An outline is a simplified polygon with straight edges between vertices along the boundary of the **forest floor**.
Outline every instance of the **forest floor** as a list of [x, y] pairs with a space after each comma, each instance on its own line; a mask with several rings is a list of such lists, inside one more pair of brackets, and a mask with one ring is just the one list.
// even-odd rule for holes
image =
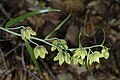
[[[100, 64], [96, 64], [96, 63], [91, 66], [90, 67], [90, 71], [87, 70], [85, 66], [77, 65], [70, 64], [70, 65], [64, 63], [61, 67], [58, 63], [53, 61], [53, 57], [55, 56], [55, 52], [50, 52], [50, 50], [49, 49], [49, 53], [44, 60], [40, 58], [38, 60], [41, 70], [41, 74], [40, 75], [38, 74], [34, 65], [31, 60], [27, 51], [24, 45], [24, 41], [19, 37], [17, 37], [6, 32], [0, 30], [0, 80], [120, 80], [120, 61], [119, 63], [120, 57], [120, 1], [118, 0], [0, 0], [0, 26], [6, 25], [5, 24], [5, 23], [13, 18], [14, 18], [21, 15], [26, 12], [44, 9], [52, 8], [61, 10], [61, 12], [53, 12], [41, 14], [26, 18], [26, 19], [19, 23], [11, 27], [16, 27], [22, 25], [26, 26], [30, 26], [31, 28], [37, 32], [37, 37], [44, 39], [46, 35], [47, 35], [61, 22], [70, 14], [68, 13], [72, 13], [72, 14], [69, 20], [63, 25], [61, 29], [52, 36], [53, 37], [61, 38], [66, 40], [70, 48], [77, 47], [78, 36], [79, 32], [84, 32], [89, 35], [87, 37], [83, 35], [81, 37], [81, 45], [85, 46], [89, 46], [102, 43], [103, 37], [104, 39], [104, 34], [101, 28], [99, 27], [102, 27], [105, 31], [105, 44], [103, 44], [111, 49], [109, 51], [110, 55], [109, 59], [102, 59], [100, 60]], [[49, 46], [44, 45], [46, 46], [48, 50], [49, 48]]]

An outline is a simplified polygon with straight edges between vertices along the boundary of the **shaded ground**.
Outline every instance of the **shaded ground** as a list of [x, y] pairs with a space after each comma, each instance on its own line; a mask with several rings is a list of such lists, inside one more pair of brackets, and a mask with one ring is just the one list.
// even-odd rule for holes
[[71, 11], [72, 9], [72, 16], [57, 33], [52, 36], [64, 39], [68, 42], [69, 47], [77, 47], [77, 38], [80, 31], [85, 32], [89, 35], [89, 37], [83, 36], [81, 37], [81, 41], [82, 45], [87, 46], [93, 45], [96, 44], [100, 44], [102, 41], [104, 36], [102, 31], [101, 28], [100, 30], [101, 24], [104, 29], [106, 33], [106, 37], [105, 46], [110, 47], [110, 58], [107, 60], [101, 59], [101, 64], [93, 64], [93, 66], [91, 66], [91, 70], [90, 72], [86, 70], [85, 66], [76, 65], [76, 66], [72, 64], [70, 65], [64, 64], [61, 66], [56, 62], [52, 60], [55, 55], [56, 54], [51, 52], [45, 57], [47, 58], [43, 60], [39, 58], [38, 61], [39, 62], [42, 73], [41, 75], [38, 74], [35, 67], [30, 59], [23, 42], [20, 37], [17, 37], [13, 35], [7, 33], [3, 31], [0, 31], [0, 80], [35, 80], [33, 79], [40, 80], [57, 80], [55, 79], [62, 80], [120, 80], [120, 61], [119, 63], [120, 55], [120, 1], [118, 0], [42, 0], [45, 2], [40, 3], [39, 0], [0, 0], [0, 25], [4, 24], [9, 20], [22, 14], [26, 12], [45, 8], [51, 8], [60, 9], [61, 11], [60, 13], [56, 12], [42, 14], [33, 16], [26, 19], [12, 27], [15, 27], [19, 25], [23, 25], [32, 27], [37, 33], [37, 37], [42, 38], [43, 38], [55, 28], [62, 20], [66, 18]]

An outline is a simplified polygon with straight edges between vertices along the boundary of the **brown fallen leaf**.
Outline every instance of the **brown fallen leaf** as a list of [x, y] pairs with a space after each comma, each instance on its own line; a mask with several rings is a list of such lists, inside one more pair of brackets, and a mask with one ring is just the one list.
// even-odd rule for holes
[[46, 80], [52, 80], [48, 73], [48, 72], [45, 71], [42, 73], [45, 79]]
[[72, 10], [73, 13], [77, 13], [78, 14], [82, 13], [84, 9], [84, 4], [82, 0], [67, 0], [63, 1], [52, 1], [50, 2], [53, 8], [56, 8], [66, 12], [66, 13], [70, 13]]
[[71, 45], [76, 46], [77, 46], [78, 40], [77, 41], [78, 38], [79, 30], [78, 26], [74, 25], [70, 25], [68, 29], [67, 28], [66, 40], [68, 40], [69, 41]]
[[74, 77], [73, 79], [72, 74], [65, 72], [66, 73], [61, 73], [57, 75], [57, 80], [74, 80]]
[[7, 80], [12, 80], [12, 74], [8, 74], [6, 78], [4, 79]]

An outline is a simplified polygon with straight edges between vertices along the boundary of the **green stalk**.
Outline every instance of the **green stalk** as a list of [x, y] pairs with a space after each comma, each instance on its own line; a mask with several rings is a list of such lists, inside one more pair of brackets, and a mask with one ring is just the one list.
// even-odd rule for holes
[[68, 17], [64, 19], [54, 30], [45, 37], [45, 41], [47, 38], [48, 40], [50, 36], [51, 37], [56, 31], [60, 29], [65, 22], [70, 18], [71, 14], [71, 13], [67, 16]]
[[33, 50], [28, 41], [29, 40], [25, 40], [25, 44], [30, 56], [30, 57], [35, 65], [35, 66], [37, 69], [39, 74], [41, 74], [41, 71], [38, 63], [34, 55], [34, 54]]
[[[26, 40], [25, 39], [25, 44], [30, 56], [30, 57], [35, 65], [40, 75], [41, 71], [38, 64], [37, 60], [35, 59], [32, 47], [30, 46], [28, 41]], [[21, 37], [22, 35], [9, 30], [2, 27], [0, 27], [1, 30], [5, 31], [14, 35], [19, 36]]]
[[[0, 29], [7, 32], [20, 37], [23, 36], [21, 34], [14, 32], [2, 27], [0, 27]], [[32, 37], [30, 38], [44, 43], [50, 46], [55, 46], [50, 43], [42, 39], [34, 37]]]

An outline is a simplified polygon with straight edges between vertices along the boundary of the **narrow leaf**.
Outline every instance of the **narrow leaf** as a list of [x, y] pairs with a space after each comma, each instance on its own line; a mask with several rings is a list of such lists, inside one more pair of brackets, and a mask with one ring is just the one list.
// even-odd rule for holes
[[59, 11], [61, 10], [53, 9], [45, 9], [47, 10], [42, 10], [30, 12], [24, 14], [18, 17], [12, 19], [6, 23], [5, 28], [9, 27], [23, 20], [28, 17], [38, 14], [44, 13], [47, 12]]
[[41, 72], [40, 68], [36, 59], [34, 55], [33, 49], [32, 48], [27, 40], [26, 39], [25, 44], [31, 58], [37, 69], [40, 75]]
[[71, 14], [72, 13], [70, 13], [67, 18], [62, 21], [52, 32], [47, 35], [45, 39], [47, 39], [55, 32], [60, 29], [65, 22], [70, 18]]

